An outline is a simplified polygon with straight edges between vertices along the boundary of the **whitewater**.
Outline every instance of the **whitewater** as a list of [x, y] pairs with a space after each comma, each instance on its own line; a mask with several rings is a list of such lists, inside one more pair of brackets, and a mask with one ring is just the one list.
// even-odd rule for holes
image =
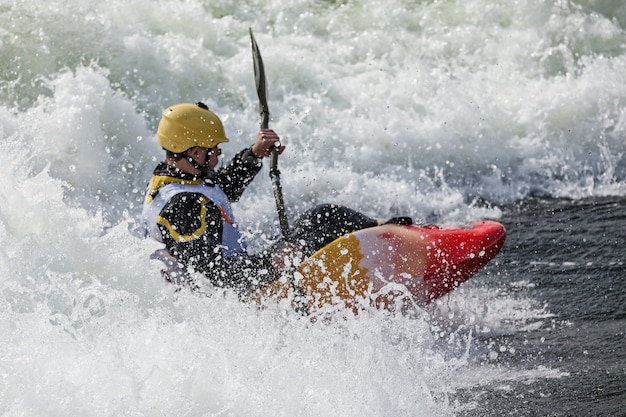
[[[624, 232], [626, 193], [626, 5], [608, 0], [531, 0], [483, 2], [479, 0], [301, 1], [146, 0], [97, 2], [90, 0], [0, 0], [0, 271], [0, 414], [8, 416], [399, 416], [612, 414], [620, 410], [626, 377], [624, 352]], [[506, 224], [510, 238], [499, 257], [472, 280], [434, 304], [404, 315], [372, 311], [317, 320], [299, 315], [287, 305], [256, 306], [242, 302], [229, 292], [211, 291], [201, 295], [176, 290], [162, 279], [159, 264], [148, 257], [160, 245], [145, 238], [138, 221], [151, 170], [164, 155], [154, 137], [162, 109], [174, 103], [203, 101], [222, 118], [230, 142], [222, 147], [225, 160], [253, 142], [260, 122], [248, 29], [252, 28], [266, 64], [271, 125], [287, 148], [279, 160], [285, 204], [291, 220], [315, 203], [342, 203], [375, 217], [408, 216], [438, 225], [493, 218]], [[265, 248], [280, 232], [267, 164], [234, 208], [253, 251]], [[608, 329], [598, 336], [598, 358], [577, 329], [584, 314], [564, 307], [585, 294], [598, 294], [588, 306], [596, 313], [592, 327]], [[563, 283], [584, 282], [590, 277], [610, 284], [567, 289]], [[595, 379], [587, 384], [574, 370], [581, 365]], [[613, 395], [589, 394], [599, 387]]]

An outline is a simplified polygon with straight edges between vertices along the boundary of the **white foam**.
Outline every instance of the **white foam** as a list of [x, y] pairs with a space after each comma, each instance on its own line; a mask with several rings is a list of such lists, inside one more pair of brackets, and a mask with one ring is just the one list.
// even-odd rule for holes
[[[492, 382], [561, 377], [560, 369], [518, 370], [476, 363], [474, 338], [496, 338], [540, 329], [551, 320], [550, 309], [517, 295], [465, 286], [417, 317], [396, 317], [378, 313], [314, 324], [280, 307], [258, 310], [220, 293], [208, 298], [172, 293], [159, 276], [159, 266], [147, 260], [155, 244], [137, 237], [135, 222], [151, 170], [162, 153], [153, 139], [161, 109], [174, 102], [203, 100], [223, 118], [231, 143], [223, 147], [226, 157], [253, 142], [258, 120], [247, 29], [252, 26], [265, 59], [272, 121], [288, 148], [280, 160], [285, 198], [291, 218], [315, 203], [341, 202], [377, 217], [404, 215], [449, 223], [501, 216], [499, 206], [537, 193], [575, 198], [598, 195], [625, 195], [626, 59], [624, 52], [624, 8], [580, 1], [576, 4], [532, 1], [487, 5], [480, 1], [411, 3], [399, 0], [360, 2], [230, 2], [170, 1], [35, 1], [14, 3], [0, 18], [0, 56], [8, 69], [2, 74], [0, 100], [0, 323], [1, 412], [8, 415], [412, 415], [451, 415], [467, 406], [450, 400], [455, 391]], [[266, 167], [236, 208], [238, 218], [259, 248], [278, 228]], [[515, 355], [511, 345], [494, 343], [480, 352], [497, 364], [498, 356]]]

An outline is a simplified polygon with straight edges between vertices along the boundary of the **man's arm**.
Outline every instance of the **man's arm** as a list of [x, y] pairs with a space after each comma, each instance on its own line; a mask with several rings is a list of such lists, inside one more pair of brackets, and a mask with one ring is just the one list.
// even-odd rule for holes
[[249, 148], [243, 150], [236, 155], [231, 161], [228, 166], [216, 172], [211, 179], [219, 185], [226, 194], [230, 201], [237, 201], [241, 196], [245, 188], [252, 180], [260, 170], [262, 165], [261, 160], [264, 157], [269, 157], [273, 148], [278, 147], [279, 154], [283, 152], [285, 148], [280, 142], [279, 136], [271, 129], [261, 129], [258, 133], [254, 144]]
[[235, 155], [228, 165], [214, 173], [211, 178], [224, 192], [231, 201], [238, 201], [245, 189], [258, 173], [261, 169], [262, 165], [261, 159], [257, 158], [252, 152], [252, 148], [246, 148]]

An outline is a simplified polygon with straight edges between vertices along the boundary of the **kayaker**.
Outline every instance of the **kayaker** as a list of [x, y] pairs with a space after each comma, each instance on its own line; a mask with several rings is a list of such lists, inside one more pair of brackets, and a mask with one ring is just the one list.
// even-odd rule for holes
[[155, 257], [170, 263], [166, 278], [179, 284], [190, 284], [188, 275], [181, 272], [180, 265], [202, 273], [214, 286], [234, 288], [243, 292], [266, 285], [279, 277], [286, 267], [311, 254], [342, 235], [357, 230], [378, 225], [379, 221], [342, 206], [326, 204], [315, 207], [304, 214], [295, 222], [291, 235], [293, 243], [278, 242], [259, 254], [251, 255], [246, 251], [246, 243], [238, 228], [231, 204], [237, 201], [262, 167], [262, 158], [270, 156], [272, 146], [277, 146], [281, 154], [285, 148], [276, 132], [268, 128], [259, 131], [253, 144], [237, 153], [225, 167], [215, 170], [221, 150], [219, 146], [229, 141], [220, 118], [202, 103], [180, 103], [163, 110], [157, 133], [157, 141], [165, 151], [165, 160], [156, 165], [148, 188], [143, 211], [143, 220], [150, 236], [165, 245], [165, 249], [157, 252]]

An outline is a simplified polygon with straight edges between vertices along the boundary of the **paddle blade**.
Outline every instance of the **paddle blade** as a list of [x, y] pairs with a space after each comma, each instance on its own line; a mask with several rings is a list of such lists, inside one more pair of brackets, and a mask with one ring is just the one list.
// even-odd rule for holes
[[252, 50], [254, 69], [255, 80], [257, 93], [259, 100], [259, 108], [262, 120], [261, 121], [261, 128], [263, 129], [268, 128], [269, 122], [269, 109], [267, 103], [267, 88], [263, 62], [261, 54], [251, 28], [249, 28]]

